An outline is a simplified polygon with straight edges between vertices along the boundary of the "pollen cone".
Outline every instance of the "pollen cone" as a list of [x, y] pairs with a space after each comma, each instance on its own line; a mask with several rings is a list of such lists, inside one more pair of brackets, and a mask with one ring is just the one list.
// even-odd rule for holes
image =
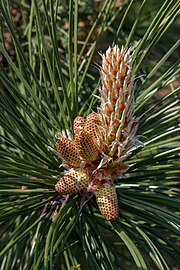
[[103, 133], [102, 136], [103, 145], [102, 149], [105, 154], [109, 156], [114, 160], [118, 159], [123, 160], [127, 155], [130, 148], [134, 146], [135, 142], [135, 134], [137, 130], [138, 123], [137, 119], [134, 115], [134, 78], [132, 72], [132, 62], [131, 49], [127, 50], [122, 47], [121, 50], [116, 44], [113, 48], [109, 47], [105, 54], [102, 57], [102, 61], [101, 76], [102, 86], [99, 90], [101, 103], [99, 110], [99, 114], [102, 120]]
[[93, 112], [91, 113], [87, 116], [84, 128], [85, 132], [92, 136], [98, 145], [100, 144], [99, 137], [102, 123], [101, 122], [100, 116], [97, 113]]
[[68, 164], [72, 166], [79, 167], [81, 162], [81, 161], [78, 150], [76, 146], [74, 141], [72, 141], [65, 137], [61, 136], [57, 138], [56, 143], [57, 150], [58, 150], [63, 160]]
[[89, 182], [89, 176], [81, 171], [72, 169], [68, 172], [61, 178], [60, 179], [55, 186], [56, 191], [62, 195], [66, 195], [79, 192], [87, 187]]
[[95, 128], [93, 126], [90, 133], [90, 127], [88, 130], [87, 125], [87, 120], [85, 120], [81, 117], [79, 117], [79, 116], [75, 118], [74, 123], [74, 129], [75, 139], [75, 143], [79, 152], [81, 159], [87, 162], [90, 162], [96, 160], [96, 157], [97, 159], [99, 153], [98, 144], [96, 139], [94, 133], [93, 134]]
[[96, 196], [96, 200], [100, 211], [106, 220], [114, 220], [118, 218], [118, 201], [115, 187], [112, 183], [104, 182], [97, 190], [95, 194]]

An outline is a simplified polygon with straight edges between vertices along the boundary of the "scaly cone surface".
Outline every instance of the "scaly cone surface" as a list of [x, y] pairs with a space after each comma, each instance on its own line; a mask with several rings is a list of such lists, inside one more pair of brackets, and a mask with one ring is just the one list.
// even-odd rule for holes
[[102, 182], [101, 186], [97, 190], [95, 194], [96, 195], [96, 199], [99, 209], [101, 213], [105, 218], [107, 220], [113, 220], [117, 219], [118, 215], [118, 201], [115, 187], [112, 183], [104, 182], [104, 183]]
[[67, 195], [73, 193], [77, 193], [82, 190], [86, 188], [88, 184], [88, 178], [87, 174], [86, 174], [81, 171], [72, 169], [62, 177], [60, 181], [59, 180], [55, 186], [55, 188], [60, 194], [65, 195]]
[[134, 115], [134, 79], [132, 73], [132, 60], [131, 51], [118, 47], [116, 44], [113, 48], [109, 47], [105, 54], [102, 55], [102, 61], [101, 76], [102, 86], [99, 90], [101, 103], [97, 113], [93, 112], [88, 115], [85, 119], [79, 116], [74, 119], [74, 140], [61, 136], [57, 137], [56, 146], [64, 163], [68, 169], [66, 173], [60, 179], [55, 186], [56, 191], [62, 195], [81, 192], [80, 191], [95, 193], [97, 204], [102, 215], [108, 220], [114, 220], [118, 218], [118, 200], [115, 187], [113, 183], [114, 178], [122, 175], [129, 167], [123, 162], [130, 152], [131, 148], [135, 146], [136, 140], [136, 133], [138, 125], [138, 119]]

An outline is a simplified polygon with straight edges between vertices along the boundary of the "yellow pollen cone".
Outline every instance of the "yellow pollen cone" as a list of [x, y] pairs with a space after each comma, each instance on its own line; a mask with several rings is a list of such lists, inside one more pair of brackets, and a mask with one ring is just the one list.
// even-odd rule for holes
[[118, 200], [115, 187], [112, 183], [105, 182], [107, 183], [103, 183], [95, 193], [96, 197], [97, 204], [101, 213], [107, 221], [108, 220], [114, 220], [118, 218]]
[[56, 183], [55, 187], [56, 191], [62, 195], [66, 195], [79, 192], [87, 187], [89, 183], [89, 176], [81, 171], [72, 169], [68, 172]]

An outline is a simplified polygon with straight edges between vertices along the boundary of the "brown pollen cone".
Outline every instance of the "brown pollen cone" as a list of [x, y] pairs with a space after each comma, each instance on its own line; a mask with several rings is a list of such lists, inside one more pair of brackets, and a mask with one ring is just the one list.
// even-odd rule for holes
[[79, 154], [83, 161], [90, 162], [96, 160], [99, 154], [99, 151], [98, 144], [95, 137], [94, 138], [94, 134], [90, 133], [87, 132], [86, 127], [86, 121], [81, 117], [76, 117], [74, 121], [74, 125], [75, 143], [76, 144], [78, 151], [79, 149]]
[[91, 113], [87, 116], [84, 128], [86, 132], [86, 133], [90, 134], [94, 139], [96, 142], [97, 143], [99, 144], [100, 127], [100, 125], [102, 125], [100, 118], [100, 117], [97, 113], [93, 112]]
[[61, 136], [57, 138], [56, 143], [57, 150], [58, 150], [63, 160], [67, 163], [73, 166], [78, 167], [80, 166], [81, 161], [78, 150], [74, 141], [72, 141], [65, 137]]

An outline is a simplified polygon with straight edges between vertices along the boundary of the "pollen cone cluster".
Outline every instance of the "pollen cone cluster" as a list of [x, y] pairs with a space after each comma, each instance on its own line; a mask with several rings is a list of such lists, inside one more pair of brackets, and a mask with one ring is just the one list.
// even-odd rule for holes
[[129, 167], [123, 162], [136, 142], [136, 133], [138, 125], [138, 120], [134, 115], [134, 79], [132, 73], [132, 60], [131, 51], [118, 47], [116, 44], [113, 48], [109, 48], [102, 57], [101, 79], [102, 85], [99, 90], [100, 94], [100, 106], [97, 113], [93, 112], [89, 114], [86, 118], [79, 116], [74, 119], [74, 138], [70, 139], [60, 135], [56, 141], [56, 146], [67, 169], [64, 175], [59, 180], [55, 186], [56, 191], [63, 195], [75, 193], [82, 191], [95, 193], [96, 201], [100, 211], [106, 220], [114, 220], [118, 218], [118, 201], [115, 187], [113, 183], [114, 178], [122, 175]]

